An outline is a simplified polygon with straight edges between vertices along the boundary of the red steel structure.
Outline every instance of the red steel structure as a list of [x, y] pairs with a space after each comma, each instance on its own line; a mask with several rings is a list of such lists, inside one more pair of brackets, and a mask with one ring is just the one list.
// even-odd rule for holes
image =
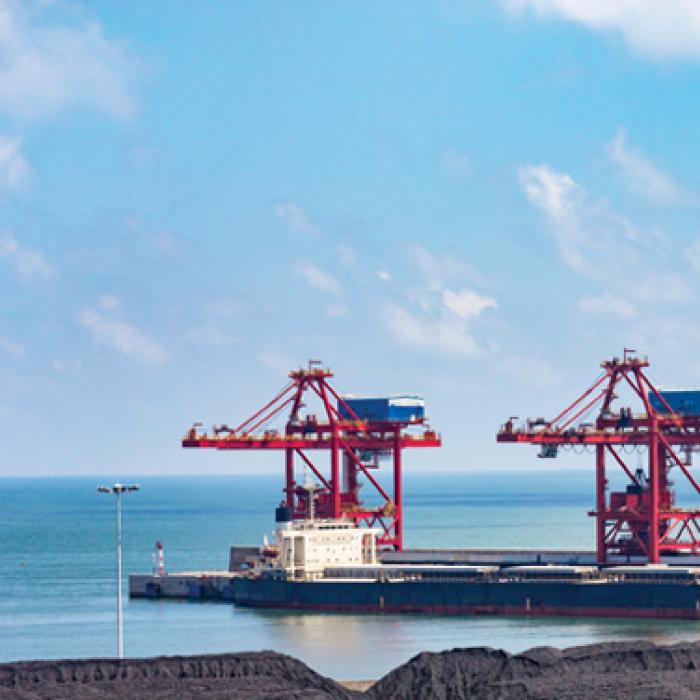
[[[602, 362], [603, 374], [585, 392], [552, 420], [529, 419], [525, 427], [515, 428], [512, 418], [497, 432], [498, 443], [529, 443], [541, 446], [540, 457], [555, 457], [559, 448], [589, 446], [595, 452], [596, 474], [596, 509], [588, 513], [596, 519], [597, 560], [601, 563], [608, 561], [610, 554], [643, 556], [649, 563], [659, 563], [661, 555], [678, 554], [700, 554], [700, 510], [677, 507], [670, 473], [674, 469], [691, 484], [696, 493], [700, 494], [700, 486], [689, 470], [691, 450], [700, 445], [700, 416], [675, 413], [644, 372], [649, 361], [630, 355], [635, 351], [625, 350], [623, 358], [615, 358]], [[608, 459], [625, 473], [629, 483], [624, 491], [608, 493], [606, 472]], [[635, 414], [630, 407], [613, 408], [618, 390], [624, 386], [641, 407]], [[646, 468], [631, 469], [624, 459], [625, 451], [636, 449], [646, 456]], [[597, 409], [597, 416], [592, 423], [580, 423], [582, 417]], [[654, 405], [663, 406], [663, 410], [657, 410]]]
[[[360, 418], [330, 384], [331, 371], [318, 367], [312, 360], [308, 369], [291, 370], [289, 383], [270, 401], [235, 428], [225, 425], [214, 427], [212, 436], [200, 431], [201, 424], [194, 424], [181, 443], [184, 448], [213, 448], [225, 450], [283, 450], [285, 454], [285, 486], [286, 502], [295, 520], [309, 517], [311, 492], [315, 491], [315, 515], [324, 518], [349, 517], [359, 525], [378, 526], [384, 531], [377, 541], [380, 546], [400, 550], [402, 546], [403, 523], [402, 506], [402, 452], [403, 448], [440, 447], [440, 435], [426, 427], [423, 418], [407, 421], [371, 421]], [[390, 458], [393, 471], [393, 494], [389, 494], [371, 472], [379, 468], [381, 458]], [[360, 499], [361, 474], [379, 496], [380, 505], [373, 507], [365, 506]], [[311, 489], [295, 480], [295, 467], [297, 462], [305, 466], [318, 480], [318, 489]], [[287, 407], [290, 411], [283, 432], [260, 429], [282, 414]], [[315, 450], [329, 453], [329, 469], [323, 470], [307, 453]], [[320, 415], [302, 413], [309, 397], [315, 397], [321, 408]], [[421, 432], [406, 432], [408, 426], [423, 427]]]

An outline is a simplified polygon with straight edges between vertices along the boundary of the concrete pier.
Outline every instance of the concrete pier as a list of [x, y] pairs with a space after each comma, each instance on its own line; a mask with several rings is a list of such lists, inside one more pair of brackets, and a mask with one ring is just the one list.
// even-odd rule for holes
[[129, 597], [134, 598], [162, 598], [208, 599], [232, 600], [232, 583], [237, 574], [229, 571], [196, 571], [192, 572], [166, 573], [161, 575], [155, 574], [130, 574], [129, 579]]

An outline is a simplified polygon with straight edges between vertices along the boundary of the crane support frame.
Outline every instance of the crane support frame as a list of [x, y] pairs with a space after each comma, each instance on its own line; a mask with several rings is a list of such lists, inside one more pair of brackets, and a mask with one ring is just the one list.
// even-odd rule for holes
[[[295, 520], [309, 517], [309, 498], [315, 498], [315, 514], [319, 517], [335, 518], [348, 517], [360, 525], [382, 528], [382, 533], [377, 542], [380, 547], [401, 550], [403, 546], [403, 522], [402, 451], [407, 448], [438, 447], [442, 444], [440, 435], [427, 427], [424, 417], [403, 421], [371, 421], [359, 417], [330, 383], [332, 372], [309, 363], [309, 367], [289, 372], [290, 382], [262, 407], [234, 428], [225, 425], [215, 426], [209, 434], [197, 423], [190, 428], [182, 441], [183, 448], [210, 448], [220, 450], [281, 450], [285, 456], [285, 500]], [[379, 455], [389, 458], [392, 471], [390, 493], [371, 472], [379, 467]], [[361, 475], [379, 498], [380, 506], [366, 507], [359, 497]], [[307, 468], [318, 484], [315, 494], [296, 481], [296, 464]], [[302, 414], [307, 394], [315, 396], [322, 407], [320, 415]], [[287, 406], [289, 412], [283, 431], [272, 430], [259, 431], [261, 427], [280, 417]], [[328, 454], [329, 469], [324, 470], [308, 454], [313, 451], [322, 451]], [[408, 427], [418, 428], [418, 432], [406, 432]], [[343, 416], [337, 406], [341, 406], [348, 417]], [[373, 456], [373, 461], [366, 461], [366, 455]]]
[[[700, 446], [700, 415], [676, 413], [645, 373], [649, 360], [632, 356], [633, 351], [625, 350], [623, 357], [601, 362], [603, 372], [589, 388], [552, 420], [528, 419], [524, 425], [516, 427], [513, 417], [503, 424], [497, 434], [498, 443], [526, 443], [541, 446], [543, 457], [555, 457], [559, 448], [590, 446], [595, 455], [596, 490], [595, 508], [588, 514], [595, 518], [597, 561], [607, 563], [612, 555], [640, 555], [651, 563], [659, 563], [663, 555], [700, 555], [700, 508], [678, 507], [670, 473], [674, 468], [700, 495], [700, 484], [677, 453], [679, 447], [687, 456]], [[636, 414], [631, 407], [614, 408], [616, 387], [625, 385], [642, 406]], [[608, 461], [622, 470], [628, 482], [624, 491], [609, 493]], [[622, 452], [629, 445], [646, 454], [646, 468], [638, 468], [635, 473], [624, 460]], [[597, 408], [597, 417], [593, 423], [576, 423], [581, 417]], [[659, 411], [653, 403], [663, 406]]]

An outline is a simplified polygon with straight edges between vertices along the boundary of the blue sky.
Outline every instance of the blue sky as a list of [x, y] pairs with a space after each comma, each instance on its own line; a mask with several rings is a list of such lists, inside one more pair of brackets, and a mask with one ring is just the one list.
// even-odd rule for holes
[[509, 415], [553, 415], [596, 377], [599, 361], [631, 345], [651, 358], [651, 377], [666, 386], [699, 386], [697, 294], [700, 288], [700, 140], [696, 137], [700, 96], [700, 11], [692, 2], [531, 0], [460, 2], [93, 2], [0, 0], [0, 415], [4, 437], [0, 474], [227, 472], [277, 468], [277, 461], [262, 456], [183, 452], [179, 437], [193, 421], [232, 423], [252, 412], [284, 383], [287, 369], [319, 356], [336, 371], [338, 389], [356, 393], [418, 393], [426, 397], [433, 425], [443, 433], [444, 448], [408, 457], [413, 469], [522, 469], [540, 467], [533, 450], [495, 446], [494, 432]]

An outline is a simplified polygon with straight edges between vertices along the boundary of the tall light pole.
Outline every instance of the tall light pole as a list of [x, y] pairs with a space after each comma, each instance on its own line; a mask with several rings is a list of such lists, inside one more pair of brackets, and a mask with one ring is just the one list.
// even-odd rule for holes
[[124, 657], [123, 632], [122, 605], [122, 535], [121, 512], [121, 494], [139, 490], [139, 485], [124, 485], [116, 482], [113, 486], [99, 486], [97, 490], [101, 493], [113, 494], [116, 498], [116, 577], [117, 599], [117, 655], [120, 660]]

